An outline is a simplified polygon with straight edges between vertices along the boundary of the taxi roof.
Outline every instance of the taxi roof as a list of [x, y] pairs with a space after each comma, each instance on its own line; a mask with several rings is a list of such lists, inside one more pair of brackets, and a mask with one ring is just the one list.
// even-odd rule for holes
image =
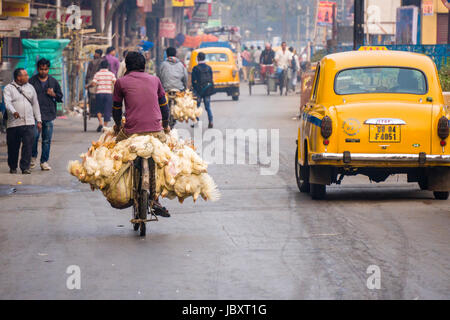
[[206, 54], [209, 53], [227, 53], [232, 55], [233, 53], [229, 48], [223, 47], [207, 47], [205, 48], [200, 48], [193, 51], [193, 53], [197, 53], [202, 52]]
[[433, 63], [431, 59], [425, 55], [421, 54], [401, 51], [384, 51], [381, 50], [377, 51], [351, 51], [327, 55], [323, 60], [326, 64], [330, 63], [335, 65], [337, 69], [341, 69], [368, 66], [389, 66], [412, 67], [429, 67], [433, 65]]

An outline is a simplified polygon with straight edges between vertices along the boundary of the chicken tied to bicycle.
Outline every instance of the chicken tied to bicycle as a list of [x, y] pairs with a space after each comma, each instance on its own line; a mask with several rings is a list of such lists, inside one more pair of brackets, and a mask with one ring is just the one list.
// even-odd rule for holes
[[175, 93], [174, 104], [171, 108], [171, 114], [174, 119], [181, 122], [187, 122], [191, 120], [195, 123], [201, 116], [203, 112], [203, 109], [197, 107], [197, 102], [191, 90], [185, 90], [187, 91]]
[[69, 161], [68, 171], [83, 183], [89, 183], [92, 190], [100, 189], [107, 199], [114, 207], [117, 202], [126, 201], [118, 198], [130, 193], [129, 190], [120, 191], [114, 189], [132, 188], [132, 183], [126, 182], [131, 179], [117, 179], [127, 174], [128, 170], [124, 170], [132, 166], [132, 162], [138, 157], [146, 159], [153, 158], [156, 164], [156, 197], [162, 196], [171, 200], [177, 198], [181, 204], [187, 197], [193, 197], [194, 202], [201, 196], [204, 200], [217, 201], [220, 197], [220, 193], [213, 179], [207, 172], [208, 165], [196, 152], [192, 142], [180, 139], [175, 129], [166, 135], [165, 143], [161, 142], [158, 138], [150, 135], [133, 135], [127, 139], [117, 142], [113, 128], [104, 128], [104, 132], [98, 141], [93, 142], [87, 153], [80, 154], [82, 161]]

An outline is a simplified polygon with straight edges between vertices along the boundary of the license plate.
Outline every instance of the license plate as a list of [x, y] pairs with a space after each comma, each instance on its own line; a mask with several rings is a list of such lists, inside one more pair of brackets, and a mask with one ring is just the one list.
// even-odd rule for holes
[[369, 141], [372, 142], [401, 142], [401, 126], [399, 125], [371, 125], [369, 126], [370, 130]]

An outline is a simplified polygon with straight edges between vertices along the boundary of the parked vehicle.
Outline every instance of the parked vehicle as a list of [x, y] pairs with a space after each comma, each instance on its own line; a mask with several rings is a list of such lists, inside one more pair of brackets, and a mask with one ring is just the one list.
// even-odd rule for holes
[[385, 181], [391, 174], [407, 174], [409, 182], [417, 182], [421, 189], [433, 191], [436, 199], [448, 199], [450, 187], [450, 146], [448, 146], [450, 108], [445, 105], [435, 63], [425, 55], [406, 52], [388, 51], [338, 53], [326, 56], [317, 65], [310, 99], [301, 109], [300, 121], [295, 161], [296, 176], [300, 192], [310, 192], [314, 199], [323, 199], [326, 195], [326, 186], [335, 183], [340, 184], [344, 176], [363, 174], [375, 182]]

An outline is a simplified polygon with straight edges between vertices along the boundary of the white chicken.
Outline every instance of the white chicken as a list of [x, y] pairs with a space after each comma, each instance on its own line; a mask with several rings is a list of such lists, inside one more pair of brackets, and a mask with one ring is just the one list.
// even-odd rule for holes
[[68, 167], [69, 173], [78, 178], [81, 182], [90, 184], [92, 190], [101, 189], [106, 197], [110, 193], [111, 183], [125, 164], [139, 157], [146, 158], [152, 157], [157, 165], [156, 172], [156, 195], [171, 199], [178, 198], [181, 204], [187, 198], [192, 196], [195, 202], [201, 196], [206, 200], [216, 201], [220, 198], [220, 194], [214, 181], [207, 173], [207, 164], [194, 150], [192, 142], [186, 142], [179, 138], [176, 129], [166, 136], [167, 140], [164, 144], [156, 137], [148, 135], [134, 135], [127, 139], [116, 143], [113, 129], [106, 128], [99, 141], [94, 141], [88, 152], [80, 155], [82, 161], [70, 161]]

